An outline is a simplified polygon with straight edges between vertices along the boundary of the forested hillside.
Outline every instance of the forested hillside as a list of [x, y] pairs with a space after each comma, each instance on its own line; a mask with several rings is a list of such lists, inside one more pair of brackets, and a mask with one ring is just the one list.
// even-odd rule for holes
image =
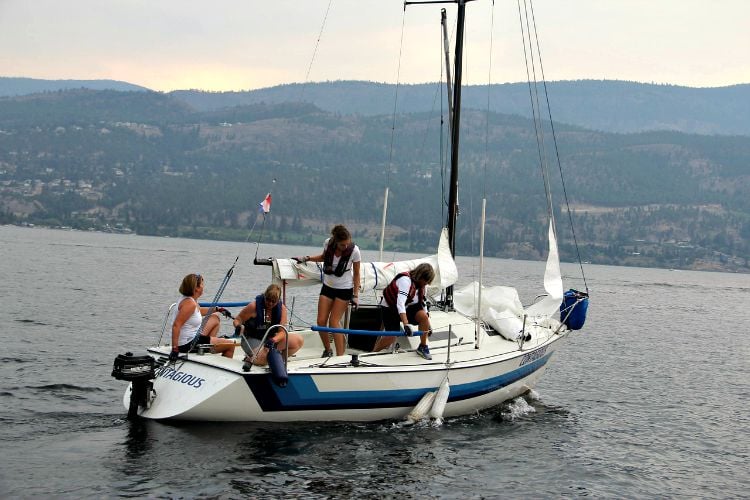
[[[273, 193], [273, 209], [266, 226], [266, 242], [319, 243], [333, 222], [347, 222], [360, 245], [374, 245], [379, 230], [384, 188], [390, 186], [388, 246], [408, 250], [433, 250], [444, 217], [445, 139], [441, 156], [440, 115], [434, 112], [397, 115], [391, 153], [392, 116], [343, 115], [327, 112], [308, 104], [260, 104], [201, 112], [172, 96], [157, 93], [78, 90], [0, 99], [0, 221], [138, 232], [144, 234], [244, 239], [257, 216], [257, 205], [269, 190]], [[750, 248], [750, 137], [688, 135], [675, 132], [608, 134], [557, 123], [556, 129], [566, 186], [583, 260], [602, 263], [748, 271]], [[539, 259], [544, 255], [545, 205], [533, 124], [520, 116], [492, 114], [469, 110], [463, 114], [461, 203], [459, 253], [477, 253], [479, 212], [482, 196], [488, 199], [487, 255]], [[566, 213], [557, 212], [563, 259], [574, 259]], [[549, 158], [552, 165], [556, 208], [564, 206], [553, 154]]]
[[[546, 86], [552, 103], [553, 117], [558, 121], [596, 130], [626, 133], [665, 130], [704, 134], [750, 135], [750, 88], [748, 84], [714, 88], [697, 88], [618, 81], [579, 80], [571, 81], [547, 82]], [[326, 111], [345, 114], [382, 115], [392, 113], [396, 96], [396, 85], [357, 81], [337, 81], [333, 82], [284, 85], [242, 92], [220, 92], [176, 91], [171, 94], [200, 110], [210, 110], [239, 105], [308, 101]], [[462, 91], [464, 107], [485, 111], [489, 105], [491, 111], [531, 118], [529, 88], [526, 83], [493, 84], [489, 91], [486, 85], [466, 85]], [[399, 85], [397, 107], [400, 113], [429, 112], [440, 105], [436, 97], [444, 91], [438, 84]], [[544, 90], [540, 83], [539, 92]]]

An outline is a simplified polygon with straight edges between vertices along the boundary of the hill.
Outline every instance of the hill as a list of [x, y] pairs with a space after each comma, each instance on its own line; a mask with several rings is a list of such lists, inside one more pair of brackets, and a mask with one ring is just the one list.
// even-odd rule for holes
[[[554, 120], [594, 130], [623, 133], [665, 130], [707, 135], [750, 135], [750, 83], [710, 89], [609, 80], [547, 81]], [[195, 90], [180, 90], [168, 93], [200, 112], [246, 105], [308, 102], [325, 111], [335, 113], [371, 116], [392, 114], [396, 85], [361, 81], [335, 81], [303, 84], [289, 84], [248, 91], [210, 92]], [[530, 118], [529, 89], [526, 83], [493, 84], [488, 91], [487, 85], [470, 85], [463, 88], [465, 107], [486, 111], [489, 96], [490, 110], [502, 114], [514, 114]], [[0, 96], [18, 96], [44, 92], [77, 89], [130, 91], [149, 91], [144, 87], [111, 80], [44, 80], [0, 77]], [[399, 85], [397, 106], [400, 113], [435, 112], [440, 84]]]
[[[581, 80], [573, 81], [547, 82], [554, 120], [595, 130], [624, 133], [665, 130], [702, 134], [750, 135], [750, 84], [716, 88], [697, 88], [618, 81]], [[177, 91], [170, 93], [199, 110], [215, 110], [227, 107], [260, 103], [309, 102], [326, 111], [345, 114], [382, 115], [392, 114], [396, 92], [396, 85], [358, 81], [338, 81], [321, 83], [281, 85], [269, 88], [240, 92], [219, 92]], [[486, 111], [489, 96], [490, 110], [501, 114], [514, 114], [530, 118], [529, 89], [527, 83], [492, 84], [489, 93], [486, 85], [471, 85], [463, 88], [464, 107]], [[398, 113], [430, 112], [436, 110], [436, 96], [439, 92], [438, 84], [421, 84], [417, 85], [401, 85], [398, 90]]]
[[46, 92], [52, 92], [62, 90], [80, 89], [101, 90], [134, 91], [145, 91], [149, 89], [125, 82], [112, 80], [50, 80], [14, 77], [0, 77], [0, 97], [7, 96], [18, 96]]
[[[308, 104], [259, 104], [201, 112], [173, 96], [158, 93], [79, 90], [0, 99], [0, 222], [45, 224], [209, 238], [244, 239], [257, 214], [257, 203], [271, 190], [275, 198], [264, 241], [319, 244], [332, 222], [347, 222], [362, 246], [374, 245], [378, 234], [384, 186], [390, 185], [389, 248], [416, 251], [433, 250], [443, 218], [446, 174], [440, 151], [440, 115], [428, 113], [399, 114], [390, 152], [392, 117], [336, 114]], [[750, 137], [697, 135], [674, 132], [615, 134], [558, 124], [556, 130], [574, 221], [584, 260], [600, 263], [748, 271], [750, 248]], [[532, 123], [521, 116], [491, 113], [468, 110], [463, 115], [461, 207], [458, 253], [476, 253], [478, 214], [482, 196], [488, 199], [487, 255], [537, 259], [543, 257], [545, 202]], [[575, 255], [563, 213], [558, 213], [562, 257], [571, 261]], [[556, 206], [559, 211], [564, 204], [558, 196]], [[562, 193], [557, 179], [553, 192]]]

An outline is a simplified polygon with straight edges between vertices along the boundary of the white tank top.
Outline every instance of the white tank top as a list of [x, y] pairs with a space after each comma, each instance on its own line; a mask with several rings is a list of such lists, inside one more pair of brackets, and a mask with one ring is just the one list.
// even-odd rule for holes
[[[183, 296], [178, 302], [175, 311], [177, 311], [181, 303], [186, 300], [190, 300], [195, 307], [193, 313], [185, 322], [182, 326], [179, 333], [178, 345], [181, 346], [187, 344], [193, 340], [202, 322], [202, 317], [200, 313], [200, 309], [195, 301], [192, 297]], [[190, 307], [190, 304], [186, 304], [185, 307]], [[177, 315], [177, 312], [175, 312], [175, 319]], [[174, 322], [173, 318], [172, 325]]]

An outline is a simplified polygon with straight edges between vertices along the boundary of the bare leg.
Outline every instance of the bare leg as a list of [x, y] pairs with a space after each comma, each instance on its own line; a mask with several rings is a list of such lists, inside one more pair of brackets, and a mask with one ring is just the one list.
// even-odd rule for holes
[[[255, 357], [253, 364], [257, 366], [263, 366], [267, 365], [267, 358], [268, 350], [265, 346], [260, 346], [259, 351]], [[248, 360], [246, 357], [246, 361]]]
[[235, 345], [233, 340], [227, 339], [223, 339], [212, 337], [211, 340], [212, 347], [212, 351], [216, 353], [221, 353], [225, 357], [232, 358], [234, 354]]
[[216, 353], [220, 353], [225, 357], [231, 358], [233, 357], [235, 345], [233, 340], [217, 338], [220, 328], [220, 321], [218, 313], [213, 313], [204, 326], [203, 335], [209, 336], [212, 347], [212, 351]]
[[[292, 356], [301, 349], [304, 343], [304, 340], [302, 336], [294, 333], [288, 333], [288, 342], [289, 346], [288, 351], [288, 355]], [[286, 341], [281, 341], [278, 346], [279, 351], [284, 355], [287, 353], [286, 346]]]
[[[321, 295], [319, 297], [317, 322], [318, 326], [334, 326], [327, 323], [334, 303], [334, 300]], [[320, 338], [326, 352], [331, 350], [329, 335], [329, 332], [319, 332]]]
[[431, 328], [429, 318], [425, 311], [420, 311], [415, 315], [420, 331], [426, 332], [420, 335], [420, 343], [423, 345], [427, 345], [428, 341], [428, 332]]
[[[341, 319], [347, 308], [348, 302], [340, 299], [334, 299], [329, 321], [330, 327], [335, 328], [341, 328]], [[344, 334], [334, 334], [334, 341], [336, 349], [336, 355], [339, 356], [343, 355], [345, 350], [345, 338]]]
[[[290, 356], [295, 354], [300, 349], [304, 343], [304, 339], [299, 334], [289, 333], [288, 336], [289, 348], [288, 353]], [[259, 366], [265, 366], [268, 362], [268, 348], [261, 346], [253, 364]], [[286, 352], [286, 341], [282, 341], [277, 344], [277, 348], [281, 353], [283, 357]]]
[[208, 319], [205, 324], [202, 334], [206, 336], [213, 337], [217, 337], [220, 329], [220, 322], [219, 313], [213, 313]]
[[393, 344], [396, 338], [395, 336], [380, 336], [376, 342], [373, 348], [373, 352], [377, 352]]

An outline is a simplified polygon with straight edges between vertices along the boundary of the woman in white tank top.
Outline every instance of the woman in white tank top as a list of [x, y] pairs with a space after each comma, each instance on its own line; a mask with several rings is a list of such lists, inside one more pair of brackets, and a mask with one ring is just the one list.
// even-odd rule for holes
[[203, 294], [204, 282], [203, 277], [199, 274], [188, 274], [183, 279], [179, 289], [182, 296], [178, 303], [176, 313], [172, 325], [172, 352], [169, 359], [176, 359], [179, 353], [185, 353], [198, 344], [212, 344], [212, 352], [219, 353], [226, 357], [232, 358], [234, 353], [234, 341], [227, 339], [216, 338], [220, 328], [220, 313], [215, 312], [207, 319], [200, 336], [194, 343], [194, 340], [203, 321], [203, 314], [208, 313], [208, 308], [201, 308], [198, 303], [198, 298]]

